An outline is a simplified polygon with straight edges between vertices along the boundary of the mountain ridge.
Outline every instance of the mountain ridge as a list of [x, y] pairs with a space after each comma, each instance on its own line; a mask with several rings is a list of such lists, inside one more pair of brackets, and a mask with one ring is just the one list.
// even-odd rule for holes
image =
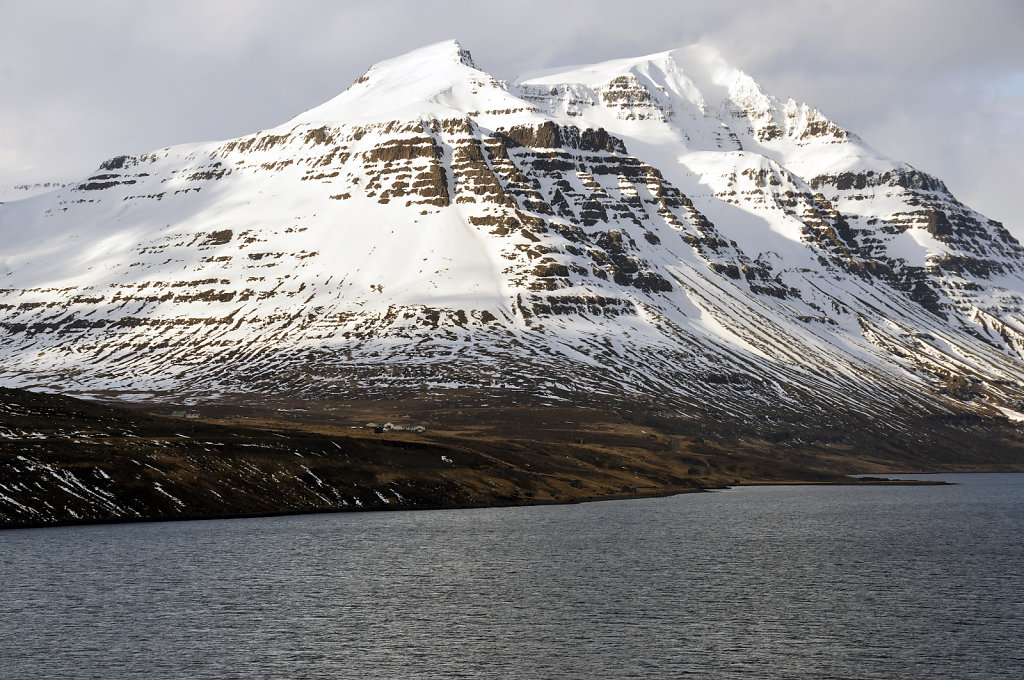
[[17, 387], [59, 386], [76, 394], [179, 395], [213, 402], [228, 395], [290, 394], [294, 397], [454, 398], [479, 393], [479, 402], [598, 403], [636, 399], [684, 417], [768, 423], [836, 418], [847, 425], [877, 427], [881, 436], [923, 414], [938, 421], [958, 414], [1018, 418], [1024, 410], [1024, 251], [1006, 229], [958, 202], [939, 180], [887, 158], [807, 105], [775, 99], [702, 48], [689, 48], [505, 82], [478, 70], [462, 45], [449, 40], [376, 65], [339, 96], [269, 130], [229, 140], [109, 159], [93, 176], [52, 193], [0, 206], [0, 230], [11, 245], [0, 259], [2, 325], [0, 381]]

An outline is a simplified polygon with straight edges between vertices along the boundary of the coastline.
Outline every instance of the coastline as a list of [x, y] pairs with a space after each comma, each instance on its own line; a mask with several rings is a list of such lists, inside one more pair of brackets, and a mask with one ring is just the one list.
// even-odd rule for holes
[[[948, 486], [956, 483], [942, 481], [872, 478], [864, 481], [748, 481], [728, 486], [699, 488], [686, 487], [599, 496], [583, 496], [560, 499], [524, 499], [513, 501], [506, 498], [499, 498], [471, 503], [405, 505], [389, 504], [377, 507], [328, 507], [294, 510], [263, 511], [252, 513], [218, 513], [167, 515], [157, 515], [145, 517], [113, 517], [101, 519], [65, 519], [54, 521], [43, 521], [14, 524], [0, 523], [0, 531], [103, 525], [265, 518], [322, 514], [387, 512], [408, 512], [446, 510], [470, 510], [579, 504], [586, 503], [663, 498], [677, 495], [721, 491], [742, 487], [771, 486]], [[939, 473], [912, 473], [917, 474], [943, 474]]]

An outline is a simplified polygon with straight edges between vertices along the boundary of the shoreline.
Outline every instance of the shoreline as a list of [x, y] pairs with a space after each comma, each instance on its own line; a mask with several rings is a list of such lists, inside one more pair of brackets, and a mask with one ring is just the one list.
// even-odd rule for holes
[[[954, 482], [922, 480], [905, 480], [877, 478], [862, 482], [826, 481], [751, 481], [722, 487], [684, 488], [608, 496], [585, 496], [558, 500], [548, 499], [526, 500], [515, 502], [500, 500], [490, 503], [427, 506], [390, 506], [366, 508], [335, 508], [271, 511], [252, 513], [201, 514], [193, 515], [113, 518], [96, 520], [90, 519], [27, 523], [12, 525], [0, 524], [0, 532], [56, 528], [173, 522], [193, 522], [244, 519], [254, 519], [325, 514], [359, 514], [381, 512], [425, 512], [443, 510], [476, 510], [506, 508], [570, 505], [590, 503], [663, 498], [680, 495], [725, 491], [740, 487], [787, 486], [955, 486]], [[958, 474], [991, 474], [988, 470]], [[941, 472], [929, 473], [903, 473], [908, 474], [945, 474]]]

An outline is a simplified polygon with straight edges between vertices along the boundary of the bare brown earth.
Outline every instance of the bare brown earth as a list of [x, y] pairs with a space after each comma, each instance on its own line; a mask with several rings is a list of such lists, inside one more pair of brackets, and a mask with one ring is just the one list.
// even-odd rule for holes
[[[561, 406], [495, 406], [466, 408], [427, 401], [240, 405], [147, 407], [159, 414], [52, 395], [0, 389], [0, 494], [0, 528], [78, 523], [228, 517], [329, 511], [473, 507], [551, 503], [661, 495], [744, 484], [885, 483], [880, 480], [852, 480], [851, 473], [881, 474], [905, 471], [1024, 470], [1024, 434], [1005, 423], [970, 423], [950, 429], [949, 447], [918, 452], [899, 441], [863, 443], [823, 427], [816, 438], [808, 429], [753, 434], [738, 427], [668, 418], [648, 408], [586, 409]], [[426, 426], [425, 432], [392, 431], [377, 433], [363, 426], [370, 423]]]

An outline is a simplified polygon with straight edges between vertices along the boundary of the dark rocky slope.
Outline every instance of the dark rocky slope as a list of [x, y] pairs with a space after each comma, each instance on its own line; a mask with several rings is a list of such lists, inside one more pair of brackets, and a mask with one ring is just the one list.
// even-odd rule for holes
[[[866, 450], [833, 441], [795, 441], [793, 433], [780, 432], [767, 440], [739, 431], [713, 439], [688, 433], [675, 422], [641, 410], [609, 412], [567, 408], [510, 409], [496, 419], [496, 410], [417, 410], [417, 404], [349, 404], [342, 412], [303, 412], [298, 420], [274, 420], [255, 412], [212, 420], [154, 415], [60, 396], [0, 388], [0, 528], [99, 522], [213, 518], [308, 512], [471, 507], [577, 501], [666, 494], [745, 483], [850, 483], [843, 473], [922, 469], [1024, 469], [1024, 436], [1016, 430], [983, 422], [975, 432], [968, 428], [950, 430], [961, 455], [911, 455], [900, 441]], [[431, 423], [428, 432], [373, 432], [347, 424], [387, 412]]]

